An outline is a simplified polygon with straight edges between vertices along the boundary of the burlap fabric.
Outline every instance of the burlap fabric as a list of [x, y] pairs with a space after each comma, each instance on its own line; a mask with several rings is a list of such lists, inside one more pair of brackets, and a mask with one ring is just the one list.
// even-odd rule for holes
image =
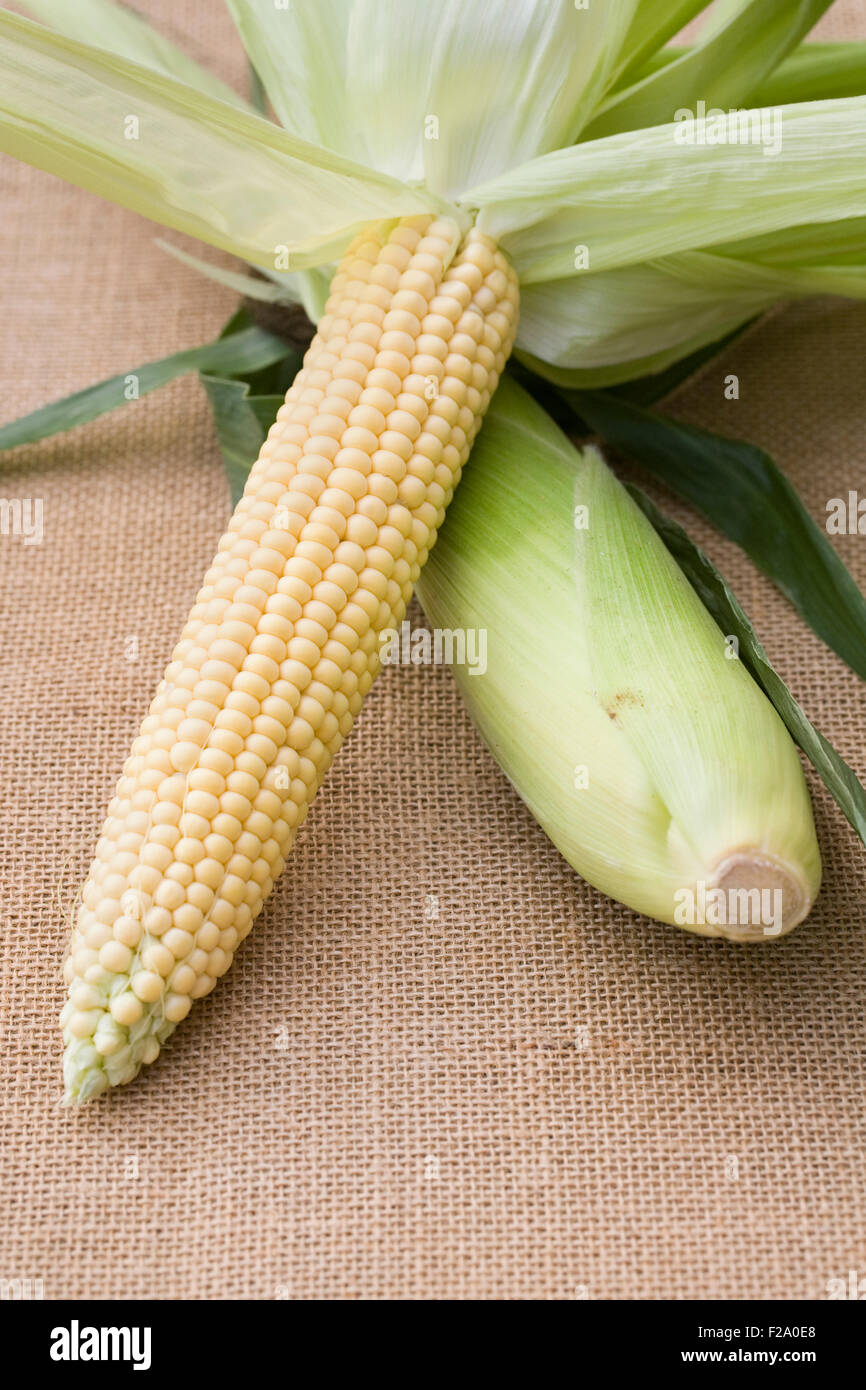
[[[863, 996], [866, 961], [866, 854], [835, 807], [815, 785], [826, 885], [811, 920], [785, 941], [747, 949], [695, 939], [622, 910], [580, 882], [550, 846], [476, 737], [446, 670], [391, 668], [379, 682], [315, 809], [270, 905], [227, 978], [181, 1027], [160, 1062], [135, 1084], [77, 1113], [60, 1108], [60, 966], [72, 898], [119, 767], [227, 516], [228, 496], [205, 395], [192, 377], [93, 425], [2, 460], [3, 495], [44, 499], [44, 543], [1, 538], [2, 666], [0, 914], [2, 918], [2, 1202], [0, 1280], [43, 1280], [45, 1297], [292, 1298], [822, 1298], [828, 1279], [866, 1270]], [[109, 374], [213, 336], [235, 302], [154, 248], [152, 225], [5, 160], [2, 177], [0, 361], [4, 420]], [[864, 480], [863, 378], [866, 314], [862, 305], [822, 302], [789, 310], [750, 336], [679, 396], [677, 415], [766, 445], [790, 474], [814, 514]], [[862, 684], [821, 646], [736, 549], [663, 497], [724, 569], [797, 697], [863, 777], [866, 700]], [[138, 0], [169, 34], [234, 81], [244, 80], [239, 51], [220, 5]], [[848, 0], [822, 24], [824, 36], [866, 35], [866, 3]], [[866, 541], [837, 541], [859, 582], [866, 583]], [[723, 377], [739, 374], [740, 400], [724, 400]]]

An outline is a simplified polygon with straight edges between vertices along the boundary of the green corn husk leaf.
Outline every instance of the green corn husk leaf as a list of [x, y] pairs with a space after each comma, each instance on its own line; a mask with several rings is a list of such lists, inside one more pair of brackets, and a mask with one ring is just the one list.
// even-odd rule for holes
[[[211, 97], [169, 77], [105, 51], [78, 43], [0, 10], [0, 150], [53, 173], [179, 231], [186, 232], [258, 265], [279, 269], [278, 257], [286, 255], [293, 270], [331, 262], [366, 223], [445, 209], [431, 192], [418, 190], [287, 134], [269, 121]], [[460, 220], [460, 212], [448, 206], [448, 214]]]
[[300, 304], [312, 322], [316, 323], [323, 313], [333, 272], [332, 266], [323, 270], [317, 268], [295, 272], [281, 272], [261, 267], [267, 279], [263, 280], [242, 272], [232, 271], [215, 265], [158, 237], [155, 242], [160, 248], [203, 276], [234, 290], [243, 296], [263, 302], [281, 304]]
[[[249, 103], [189, 58], [131, 10], [110, 0], [31, 0], [28, 8], [42, 20], [71, 38], [100, 47], [132, 61], [165, 73], [217, 98], [267, 116], [267, 97], [255, 68], [249, 64], [251, 96]], [[263, 266], [276, 288], [273, 294], [259, 281], [223, 270], [168, 243], [158, 240], [160, 246], [201, 273], [250, 297], [265, 301], [301, 303], [314, 322], [321, 316], [333, 268], [323, 277], [324, 289], [317, 269], [283, 273]]]
[[[249, 473], [288, 389], [303, 362], [303, 352], [284, 343], [282, 356], [260, 367], [227, 375], [201, 371], [200, 379], [207, 393], [231, 495], [232, 507], [236, 506], [244, 491]], [[233, 319], [223, 329], [223, 336], [231, 332]]]
[[694, 44], [675, 59], [633, 85], [610, 96], [583, 134], [589, 140], [621, 132], [668, 123], [678, 109], [694, 109], [700, 99], [708, 106], [727, 110], [744, 102], [750, 94], [800, 42], [828, 8], [833, 0], [801, 0], [793, 6], [790, 0], [742, 0], [717, 28], [709, 25]]
[[638, 8], [638, 0], [609, 0], [580, 9], [570, 0], [541, 4], [534, 0], [436, 0], [319, 0], [278, 9], [271, 0], [227, 0], [242, 38], [284, 127], [300, 137], [410, 182], [422, 181], [441, 196], [456, 198], [468, 184], [492, 177], [511, 165], [573, 141], [612, 80], [621, 48]]
[[777, 296], [776, 288], [762, 283], [760, 275], [739, 275], [736, 267], [694, 251], [649, 263], [527, 286], [522, 293], [518, 348], [536, 370], [561, 385], [606, 386], [650, 370], [661, 370], [680, 357], [731, 332], [739, 324], [771, 307]]
[[522, 294], [519, 349], [533, 361], [534, 369], [563, 385], [578, 387], [604, 386], [631, 379], [638, 369], [660, 371], [688, 352], [712, 343], [779, 302], [826, 292], [866, 299], [866, 254], [861, 247], [864, 265], [837, 263], [831, 265], [761, 264], [727, 255], [690, 251], [646, 264], [529, 286]]
[[[866, 42], [850, 40], [836, 43], [808, 41], [801, 44], [788, 55], [773, 72], [750, 91], [740, 104], [749, 107], [771, 107], [863, 95], [866, 91]], [[641, 67], [638, 76], [642, 78], [674, 62], [690, 50], [672, 45], [653, 53]]]
[[[832, 290], [832, 273], [848, 271], [861, 282], [866, 274], [866, 217], [846, 217], [836, 222], [798, 224], [715, 247], [714, 256], [749, 261], [754, 267], [821, 271], [820, 279]], [[861, 297], [853, 278], [845, 288], [844, 293]]]
[[613, 137], [542, 158], [466, 196], [481, 207], [478, 226], [500, 240], [521, 274], [521, 319], [516, 348], [528, 366], [559, 384], [583, 389], [608, 386], [664, 369], [784, 299], [818, 293], [866, 295], [866, 245], [860, 231], [866, 209], [866, 185], [857, 160], [866, 165], [866, 98], [791, 107], [779, 114], [780, 150], [768, 159], [760, 147], [677, 145], [674, 125]]
[[866, 94], [866, 42], [850, 40], [845, 42], [827, 43], [809, 42], [802, 44], [784, 60], [774, 72], [764, 79], [749, 93], [748, 104], [755, 106], [775, 106], [861, 95]]
[[330, 291], [330, 286], [336, 266], [331, 264], [320, 267], [314, 267], [303, 271], [283, 273], [267, 268], [263, 268], [265, 273], [271, 281], [294, 295], [297, 301], [303, 308], [311, 323], [316, 325], [323, 314]]
[[566, 392], [565, 397], [578, 417], [618, 451], [642, 465], [744, 549], [751, 559], [782, 591], [815, 633], [864, 680], [866, 676], [866, 600], [828, 538], [811, 516], [792, 485], [766, 452], [743, 441], [732, 439], [659, 415], [606, 393]]
[[280, 395], [251, 396], [249, 382], [238, 381], [202, 373], [201, 379], [209, 398], [234, 508], [243, 494], [251, 465], [256, 458], [284, 397]]
[[636, 73], [629, 74], [625, 81], [618, 82], [611, 91], [617, 92], [675, 62], [679, 58], [690, 51], [690, 45], [670, 44], [652, 54]]
[[724, 28], [755, 0], [713, 0], [701, 22], [699, 37], [702, 42], [706, 42], [710, 38]]
[[[219, 99], [267, 116], [267, 96], [256, 69], [250, 64], [250, 102], [246, 101], [236, 92], [188, 57], [125, 5], [114, 4], [114, 0], [31, 0], [27, 8], [42, 21], [71, 38], [103, 48], [129, 60], [167, 74]], [[323, 277], [324, 289], [320, 283], [318, 270], [279, 272], [263, 267], [272, 279], [277, 291], [272, 296], [260, 282], [224, 271], [163, 241], [158, 241], [159, 245], [203, 274], [248, 296], [268, 301], [300, 303], [315, 322], [321, 315], [333, 268]]]
[[[684, 892], [754, 883], [755, 864], [781, 887], [786, 929], [807, 912], [820, 884], [820, 861], [803, 774], [793, 744], [780, 718], [739, 661], [730, 660], [725, 639], [658, 537], [594, 450], [579, 454], [541, 409], [508, 379], [502, 383], [418, 588], [426, 611], [435, 628], [487, 630], [486, 673], [456, 666], [454, 674], [483, 737], [540, 824], [572, 865], [601, 891], [661, 921], [676, 923]], [[725, 925], [693, 924], [703, 934], [755, 940], [776, 931], [751, 924]], [[588, 509], [588, 530], [576, 526], [582, 506]]]
[[617, 90], [624, 84], [623, 79], [632, 77], [636, 69], [642, 69], [660, 49], [706, 7], [707, 0], [644, 0], [638, 6], [623, 44], [618, 78], [613, 90]]
[[256, 372], [285, 357], [290, 350], [282, 339], [251, 323], [249, 315], [241, 309], [230, 321], [218, 340], [137, 367], [53, 402], [0, 427], [0, 450], [7, 450], [52, 436], [96, 419], [182, 376], [195, 371], [239, 375]]
[[198, 64], [155, 29], [126, 4], [118, 4], [111, 0], [26, 0], [25, 8], [42, 23], [74, 40], [101, 48], [179, 80], [219, 100], [248, 109], [248, 103], [230, 87]]
[[[824, 224], [866, 215], [866, 97], [788, 106], [778, 112], [779, 154], [766, 158], [763, 145], [678, 143], [676, 123], [618, 135], [548, 154], [464, 194], [466, 205], [479, 208], [479, 228], [500, 242], [511, 257], [524, 286], [549, 280], [580, 279], [585, 272], [575, 267], [575, 247], [588, 246], [592, 273], [721, 245], [807, 223]], [[692, 133], [696, 140], [706, 135], [706, 122], [696, 122]]]
[[250, 93], [250, 103], [261, 116], [268, 117], [268, 98], [266, 90], [258, 71], [253, 63], [249, 60], [248, 65]]
[[866, 791], [854, 772], [835, 750], [823, 734], [816, 730], [773, 667], [750, 622], [729, 587], [704, 553], [690, 539], [683, 529], [660, 512], [648, 497], [635, 487], [629, 486], [628, 491], [655, 529], [722, 631], [737, 640], [739, 656], [770, 699], [794, 738], [815, 768], [861, 840], [866, 844]]
[[175, 259], [207, 278], [226, 287], [247, 298], [274, 304], [295, 304], [299, 302], [299, 297], [288, 284], [270, 279], [264, 279], [215, 265], [161, 238], [156, 238], [157, 246]]

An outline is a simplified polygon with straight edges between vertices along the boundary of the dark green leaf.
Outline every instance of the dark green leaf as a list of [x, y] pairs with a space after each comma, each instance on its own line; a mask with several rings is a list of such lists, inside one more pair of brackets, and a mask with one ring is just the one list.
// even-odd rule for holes
[[284, 394], [271, 396], [265, 395], [247, 397], [248, 405], [255, 415], [262, 429], [265, 436], [276, 418], [277, 413], [284, 400]]
[[770, 662], [751, 624], [731, 590], [704, 552], [693, 543], [682, 528], [661, 513], [644, 493], [630, 485], [628, 490], [648, 518], [725, 635], [737, 637], [739, 655], [773, 704], [792, 736], [806, 755], [862, 840], [866, 843], [866, 791], [851, 768], [838, 754], [829, 742], [812, 724]]
[[234, 375], [242, 375], [243, 379], [249, 385], [251, 396], [269, 396], [276, 395], [283, 397], [303, 364], [303, 353], [287, 346], [285, 356], [259, 371], [252, 371]]
[[283, 400], [283, 395], [251, 397], [248, 383], [202, 372], [201, 379], [209, 398], [234, 506], [242, 495], [250, 468], [256, 458], [270, 426]]
[[810, 515], [792, 485], [769, 456], [759, 448], [648, 412], [604, 393], [562, 391], [576, 412], [610, 445], [638, 463], [691, 504], [746, 551], [757, 566], [779, 587], [820, 638], [866, 680], [866, 600], [826, 535]]
[[34, 442], [91, 421], [187, 373], [198, 370], [220, 374], [240, 374], [260, 370], [284, 357], [290, 350], [280, 337], [251, 324], [242, 311], [229, 322], [218, 340], [137, 367], [47, 405], [0, 428], [0, 450]]
[[218, 336], [220, 340], [224, 339], [252, 325], [254, 320], [248, 307], [241, 304], [233, 313], [225, 323]]
[[267, 116], [267, 97], [264, 86], [257, 70], [253, 64], [249, 61], [248, 69], [250, 96], [250, 104], [263, 116]]

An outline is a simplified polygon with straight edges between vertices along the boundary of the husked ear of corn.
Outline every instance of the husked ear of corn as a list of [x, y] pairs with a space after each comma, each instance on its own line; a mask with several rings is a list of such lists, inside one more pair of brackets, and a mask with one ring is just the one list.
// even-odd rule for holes
[[225, 972], [264, 904], [331, 761], [350, 729], [379, 667], [380, 632], [399, 624], [511, 349], [518, 315], [518, 282], [506, 258], [489, 238], [472, 229], [463, 239], [451, 220], [419, 217], [368, 226], [355, 240], [337, 270], [323, 319], [258, 458], [117, 785], [83, 892], [64, 969], [70, 995], [62, 1013], [67, 1101], [82, 1101], [131, 1078], [156, 1058], [170, 1033]]

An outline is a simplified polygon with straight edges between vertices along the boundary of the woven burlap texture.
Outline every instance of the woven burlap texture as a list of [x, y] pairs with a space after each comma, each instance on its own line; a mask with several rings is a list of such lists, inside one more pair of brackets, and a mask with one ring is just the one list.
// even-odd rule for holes
[[[94, 424], [2, 459], [2, 494], [44, 499], [44, 543], [0, 538], [2, 678], [0, 837], [2, 1189], [1, 1280], [42, 1280], [46, 1298], [822, 1298], [828, 1279], [866, 1270], [863, 995], [866, 960], [866, 855], [835, 806], [811, 778], [826, 869], [824, 890], [811, 919], [790, 938], [754, 949], [703, 941], [623, 911], [578, 880], [539, 830], [475, 735], [447, 670], [390, 668], [378, 683], [310, 818], [278, 888], [228, 976], [180, 1028], [159, 1062], [134, 1084], [77, 1112], [60, 1108], [60, 967], [71, 905], [118, 771], [228, 514], [228, 495], [204, 391], [189, 377]], [[1, 165], [2, 418], [216, 334], [234, 299], [156, 249], [153, 225], [7, 160]], [[824, 301], [790, 309], [760, 327], [685, 390], [672, 408], [681, 418], [755, 441], [772, 451], [820, 522], [828, 499], [864, 485], [866, 311], [861, 305]], [[863, 777], [864, 689], [736, 550], [669, 498], [656, 494], [721, 564], [794, 694]], [[239, 48], [220, 5], [138, 0], [168, 34], [235, 83], [245, 80]], [[866, 35], [866, 2], [849, 0], [823, 22], [824, 36]], [[835, 541], [860, 583], [866, 583], [866, 540]], [[739, 374], [740, 400], [724, 399], [727, 373]]]

